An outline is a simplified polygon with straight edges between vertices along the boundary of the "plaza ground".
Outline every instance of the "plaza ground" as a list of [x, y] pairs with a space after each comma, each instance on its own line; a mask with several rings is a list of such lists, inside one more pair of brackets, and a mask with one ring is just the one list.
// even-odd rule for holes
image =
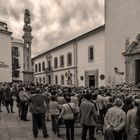
[[[7, 113], [7, 112], [5, 107], [2, 107], [2, 111], [4, 112], [0, 112], [0, 118], [1, 116], [0, 125], [0, 140], [35, 140], [33, 139], [42, 140], [46, 139], [49, 140], [66, 140], [65, 133], [65, 128], [61, 128], [60, 131], [60, 138], [58, 138], [56, 134], [52, 134], [54, 133], [51, 131], [51, 122], [49, 121], [46, 122], [47, 128], [49, 135], [49, 137], [47, 138], [43, 138], [43, 135], [41, 130], [39, 130], [39, 133], [38, 138], [34, 138], [32, 132], [32, 124], [31, 115], [32, 114], [28, 113], [28, 119], [31, 121], [25, 122], [26, 121], [21, 121], [19, 117], [18, 116], [17, 109], [15, 105], [14, 107], [14, 112], [16, 113]], [[75, 128], [75, 140], [80, 140], [81, 132], [81, 128]], [[100, 132], [96, 135], [96, 139], [99, 140], [103, 140], [103, 137]]]

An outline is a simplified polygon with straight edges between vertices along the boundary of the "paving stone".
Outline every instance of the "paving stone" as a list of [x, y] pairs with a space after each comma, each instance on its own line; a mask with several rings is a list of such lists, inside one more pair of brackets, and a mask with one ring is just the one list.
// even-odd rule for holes
[[[17, 113], [7, 113], [7, 111], [5, 107], [2, 107], [3, 112], [0, 113], [1, 120], [0, 121], [0, 140], [34, 140], [35, 138], [33, 137], [32, 128], [32, 122], [31, 113], [28, 113], [28, 119], [31, 120], [27, 122], [21, 121], [19, 117], [17, 112], [18, 112], [16, 107], [14, 107], [14, 111]], [[66, 133], [65, 128], [60, 128], [60, 138], [57, 137], [51, 130], [51, 124], [50, 120], [48, 123], [46, 120], [46, 124], [48, 132], [50, 137], [46, 138], [48, 140], [66, 140], [66, 136], [65, 135]], [[81, 128], [76, 128], [75, 131], [75, 140], [80, 140], [81, 138]], [[38, 136], [37, 140], [44, 140], [43, 135], [43, 134], [42, 130], [39, 130]], [[103, 136], [99, 133], [100, 134], [96, 135], [97, 140], [103, 140]]]

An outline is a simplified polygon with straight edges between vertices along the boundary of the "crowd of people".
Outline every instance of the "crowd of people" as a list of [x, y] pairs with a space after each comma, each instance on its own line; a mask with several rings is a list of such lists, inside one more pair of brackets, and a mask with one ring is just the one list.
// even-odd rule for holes
[[[67, 87], [56, 85], [38, 84], [40, 83], [22, 83], [18, 84], [12, 83], [0, 83], [0, 112], [2, 112], [1, 104], [3, 104], [6, 108], [8, 113], [14, 113], [13, 106], [15, 100], [18, 108], [18, 115], [22, 121], [28, 121], [28, 112], [32, 113], [32, 126], [33, 134], [35, 138], [38, 136], [38, 129], [43, 129], [43, 137], [45, 138], [49, 137], [46, 125], [46, 120], [51, 121], [52, 127], [52, 131], [56, 134], [58, 133], [60, 124], [63, 123], [65, 124], [66, 132], [66, 140], [74, 140], [75, 132], [75, 123], [80, 123], [82, 129], [81, 134], [81, 140], [86, 140], [88, 135], [89, 140], [95, 140], [99, 138], [95, 134], [98, 128], [99, 122], [103, 129], [104, 140], [140, 140], [140, 95], [131, 94], [131, 90], [124, 90], [127, 88], [126, 85], [119, 85], [114, 88], [106, 87], [94, 88], [96, 87]], [[87, 136], [87, 131], [89, 133]]]

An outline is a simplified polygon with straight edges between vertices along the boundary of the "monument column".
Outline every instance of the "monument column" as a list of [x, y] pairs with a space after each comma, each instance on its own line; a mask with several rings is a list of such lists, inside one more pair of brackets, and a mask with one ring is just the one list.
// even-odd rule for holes
[[31, 46], [33, 35], [32, 37], [31, 31], [32, 33], [32, 28], [30, 24], [31, 23], [30, 18], [30, 13], [28, 9], [25, 9], [24, 20], [24, 24], [23, 29], [24, 33], [23, 37], [25, 46], [24, 44], [24, 71], [23, 69], [24, 77], [24, 81], [29, 81], [29, 82], [33, 81], [33, 73], [32, 69], [31, 56]]

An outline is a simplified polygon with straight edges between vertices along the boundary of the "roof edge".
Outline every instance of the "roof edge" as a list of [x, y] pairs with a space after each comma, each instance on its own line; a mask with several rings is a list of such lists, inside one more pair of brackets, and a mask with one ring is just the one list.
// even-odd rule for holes
[[90, 34], [95, 34], [99, 32], [104, 30], [105, 28], [105, 24], [102, 25], [96, 28], [81, 35], [80, 35], [77, 37], [66, 42], [64, 42], [64, 43], [53, 48], [38, 55], [32, 58], [32, 60], [37, 59], [39, 57], [43, 56], [43, 55], [53, 51], [60, 48], [61, 47], [62, 47], [69, 44], [74, 41], [78, 41], [86, 37], [92, 35]]

